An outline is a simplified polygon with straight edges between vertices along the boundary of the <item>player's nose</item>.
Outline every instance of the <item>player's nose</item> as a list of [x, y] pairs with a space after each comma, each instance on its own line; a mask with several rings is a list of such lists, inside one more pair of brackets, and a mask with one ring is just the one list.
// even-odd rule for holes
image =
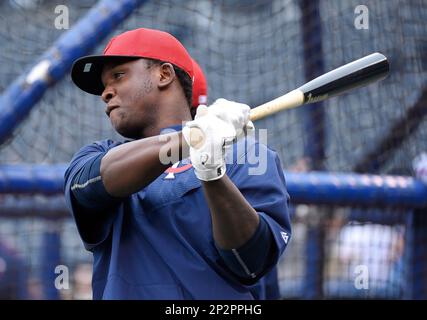
[[104, 90], [101, 95], [103, 101], [108, 104], [109, 102], [116, 94], [115, 89], [110, 86], [106, 86]]

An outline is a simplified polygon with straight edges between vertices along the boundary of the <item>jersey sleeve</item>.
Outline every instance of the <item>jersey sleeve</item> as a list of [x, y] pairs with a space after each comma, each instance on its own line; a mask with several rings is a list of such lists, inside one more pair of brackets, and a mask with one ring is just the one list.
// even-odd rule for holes
[[272, 236], [268, 226], [262, 217], [260, 217], [258, 226], [255, 232], [249, 240], [243, 245], [241, 247], [228, 250], [223, 249], [216, 245], [218, 251], [228, 268], [238, 277], [247, 280], [256, 279], [258, 275], [263, 272], [265, 263], [270, 252], [272, 243]]
[[86, 146], [76, 153], [65, 173], [64, 178], [64, 190], [66, 203], [73, 215], [80, 235], [85, 245], [86, 249], [90, 250], [102, 242], [107, 238], [111, 228], [114, 217], [114, 210], [119, 204], [121, 199], [109, 195], [105, 189], [100, 174], [100, 163], [103, 156], [113, 147], [118, 144], [113, 144], [111, 140], [107, 140]]
[[227, 173], [246, 199], [262, 218], [266, 223], [268, 228], [271, 233], [271, 237], [266, 237], [265, 250], [269, 250], [268, 255], [264, 255], [263, 267], [253, 279], [252, 283], [258, 280], [276, 265], [281, 255], [286, 248], [291, 236], [291, 226], [288, 208], [289, 200], [284, 174], [277, 153], [262, 144], [256, 142], [247, 148], [247, 152], [240, 156], [235, 153], [236, 161], [227, 169]]

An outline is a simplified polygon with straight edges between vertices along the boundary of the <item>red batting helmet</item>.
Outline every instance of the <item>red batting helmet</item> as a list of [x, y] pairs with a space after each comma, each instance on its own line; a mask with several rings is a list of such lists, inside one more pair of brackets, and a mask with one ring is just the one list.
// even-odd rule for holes
[[192, 107], [196, 108], [201, 104], [207, 104], [207, 82], [204, 74], [201, 68], [198, 64], [194, 59], [192, 59], [194, 76], [193, 88]]
[[171, 63], [182, 69], [193, 79], [193, 66], [192, 59], [187, 51], [181, 43], [174, 37], [170, 34], [159, 30], [141, 28], [125, 32], [111, 39], [104, 51], [104, 55], [89, 56], [83, 57], [75, 61], [72, 68], [71, 75], [73, 82], [81, 89], [89, 93], [97, 95], [101, 95], [104, 89], [101, 77], [103, 66], [108, 62], [120, 59], [124, 57], [135, 58], [149, 58]]

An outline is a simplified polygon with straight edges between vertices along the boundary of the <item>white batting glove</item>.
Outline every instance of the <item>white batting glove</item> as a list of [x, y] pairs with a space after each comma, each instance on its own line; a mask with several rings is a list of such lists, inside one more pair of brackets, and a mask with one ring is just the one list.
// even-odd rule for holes
[[240, 138], [246, 131], [250, 130], [254, 130], [254, 126], [250, 118], [250, 106], [221, 98], [215, 101], [208, 109], [211, 114], [213, 114], [224, 121], [233, 125], [236, 131], [237, 138]]
[[420, 155], [416, 157], [413, 161], [413, 167], [415, 174], [416, 178], [420, 179], [423, 182], [427, 184], [427, 153], [421, 153]]
[[[187, 123], [183, 129], [183, 135], [186, 141], [190, 146], [190, 156], [197, 178], [204, 181], [210, 181], [219, 179], [224, 175], [226, 170], [225, 155], [227, 148], [238, 138], [243, 134], [244, 130], [249, 123], [250, 128], [253, 129], [253, 125], [249, 120], [249, 106], [225, 100], [226, 99], [218, 99], [212, 106], [208, 107], [204, 105], [199, 106], [194, 120]], [[198, 128], [204, 133], [204, 143], [196, 148], [191, 147], [190, 140], [190, 132], [192, 128]]]

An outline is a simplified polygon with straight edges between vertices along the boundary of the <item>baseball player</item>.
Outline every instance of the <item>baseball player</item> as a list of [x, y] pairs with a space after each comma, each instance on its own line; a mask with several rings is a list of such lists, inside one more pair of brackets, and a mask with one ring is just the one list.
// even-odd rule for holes
[[[115, 130], [128, 139], [123, 142], [104, 140], [85, 146], [75, 154], [65, 174], [65, 193], [67, 204], [72, 212], [85, 247], [93, 253], [94, 259], [92, 288], [94, 299], [255, 299], [249, 288], [274, 267], [288, 244], [291, 230], [287, 205], [289, 197], [285, 188], [285, 182], [278, 155], [246, 134], [254, 126], [249, 120], [249, 106], [219, 98], [212, 106], [199, 105], [194, 121], [191, 119], [192, 81], [194, 75], [192, 59], [180, 42], [168, 33], [157, 30], [140, 28], [116, 36], [108, 43], [103, 55], [82, 57], [74, 63], [71, 76], [75, 84], [84, 91], [101, 96], [106, 105], [106, 112]], [[262, 174], [251, 174], [252, 163], [245, 161], [253, 150], [265, 154], [266, 167]], [[194, 148], [190, 146], [193, 129], [199, 129], [205, 136]], [[172, 155], [170, 161], [165, 161], [165, 155]]]

